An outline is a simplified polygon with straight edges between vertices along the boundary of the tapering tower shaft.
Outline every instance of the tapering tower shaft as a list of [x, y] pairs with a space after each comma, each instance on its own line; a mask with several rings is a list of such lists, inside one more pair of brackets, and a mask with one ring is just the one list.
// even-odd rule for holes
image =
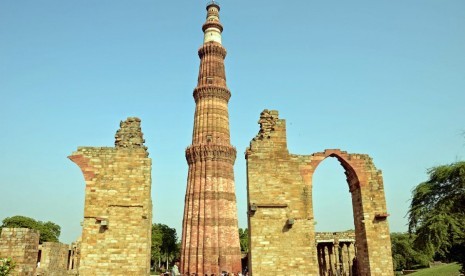
[[189, 166], [183, 222], [181, 258], [181, 271], [203, 275], [219, 274], [222, 270], [236, 273], [241, 270], [241, 263], [233, 167], [236, 157], [236, 150], [230, 143], [228, 104], [231, 94], [226, 85], [224, 62], [226, 51], [221, 42], [221, 35], [223, 28], [219, 20], [219, 5], [213, 1], [207, 5], [207, 19], [202, 28], [204, 33], [204, 42], [198, 51], [200, 59], [200, 65], [197, 85], [193, 93], [196, 105], [192, 143], [186, 150], [186, 158]]

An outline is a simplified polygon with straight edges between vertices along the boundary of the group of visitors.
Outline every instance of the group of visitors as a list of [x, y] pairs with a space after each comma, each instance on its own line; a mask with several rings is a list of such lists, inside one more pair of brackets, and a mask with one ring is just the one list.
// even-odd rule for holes
[[[169, 274], [165, 273], [166, 274], [161, 274], [161, 276], [167, 276], [165, 275], [174, 276], [181, 276], [182, 274], [180, 273], [179, 268], [179, 261], [176, 261], [172, 268], [170, 273]], [[244, 274], [243, 275], [240, 271], [236, 273], [231, 273], [223, 271], [223, 272], [218, 275], [214, 274], [209, 275], [207, 274], [203, 275], [206, 276], [248, 276], [248, 272], [247, 272]], [[188, 276], [203, 276], [196, 273], [189, 274], [187, 271], [186, 273], [182, 275]]]

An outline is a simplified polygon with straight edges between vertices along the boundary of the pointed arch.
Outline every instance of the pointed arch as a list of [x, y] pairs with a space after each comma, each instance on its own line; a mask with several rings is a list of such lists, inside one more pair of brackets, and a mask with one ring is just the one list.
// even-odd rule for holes
[[309, 155], [290, 154], [287, 148], [286, 130], [285, 121], [278, 118], [278, 111], [265, 110], [261, 113], [259, 133], [251, 142], [246, 152], [247, 165], [249, 217], [249, 266], [253, 275], [273, 275], [277, 273], [276, 267], [291, 274], [297, 274], [304, 270], [310, 275], [318, 275], [318, 257], [315, 236], [312, 195], [313, 174], [320, 163], [328, 157], [336, 158], [344, 169], [352, 200], [356, 245], [356, 261], [357, 275], [393, 275], [390, 240], [382, 173], [375, 166], [370, 156], [366, 154], [354, 154], [338, 149], [329, 149]]

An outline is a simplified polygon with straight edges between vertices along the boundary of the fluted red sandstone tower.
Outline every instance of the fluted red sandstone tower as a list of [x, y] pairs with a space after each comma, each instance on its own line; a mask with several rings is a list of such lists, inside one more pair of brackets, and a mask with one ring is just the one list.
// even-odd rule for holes
[[233, 167], [236, 157], [236, 150], [230, 143], [228, 104], [231, 95], [226, 85], [224, 62], [226, 51], [221, 42], [221, 35], [223, 28], [219, 20], [220, 6], [212, 0], [207, 6], [207, 18], [202, 28], [204, 33], [204, 42], [198, 52], [201, 61], [198, 78], [198, 83], [193, 93], [196, 105], [192, 143], [186, 150], [186, 157], [189, 167], [183, 223], [181, 262], [181, 271], [202, 275], [206, 274], [210, 275], [225, 271], [236, 273], [241, 270], [241, 263]]

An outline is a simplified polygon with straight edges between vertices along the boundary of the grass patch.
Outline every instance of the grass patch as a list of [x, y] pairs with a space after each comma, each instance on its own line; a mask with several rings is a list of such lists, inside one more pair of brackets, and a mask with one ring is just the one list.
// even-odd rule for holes
[[450, 264], [442, 265], [430, 268], [422, 269], [417, 272], [408, 275], [415, 276], [456, 276], [460, 275], [460, 265], [456, 263], [454, 263]]

